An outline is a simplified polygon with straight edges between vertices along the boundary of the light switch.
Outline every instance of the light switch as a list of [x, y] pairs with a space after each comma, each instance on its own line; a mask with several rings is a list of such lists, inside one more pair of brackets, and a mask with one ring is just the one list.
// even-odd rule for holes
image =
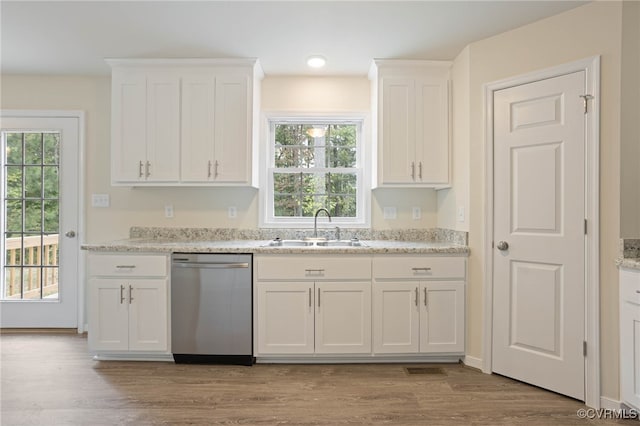
[[110, 194], [92, 194], [92, 207], [106, 208], [109, 207], [110, 202], [109, 195]]

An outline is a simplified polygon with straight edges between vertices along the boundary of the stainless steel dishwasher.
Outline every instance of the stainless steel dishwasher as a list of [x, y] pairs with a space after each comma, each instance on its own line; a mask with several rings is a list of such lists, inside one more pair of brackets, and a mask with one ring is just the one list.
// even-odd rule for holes
[[254, 361], [252, 346], [252, 254], [208, 254], [174, 253], [172, 257], [171, 282], [171, 323], [172, 353], [176, 363], [214, 363], [252, 365]]

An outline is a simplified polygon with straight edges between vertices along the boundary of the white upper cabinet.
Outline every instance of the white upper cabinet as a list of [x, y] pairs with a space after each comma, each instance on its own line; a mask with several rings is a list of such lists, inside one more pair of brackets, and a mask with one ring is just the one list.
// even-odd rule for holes
[[373, 119], [374, 142], [378, 144], [374, 154], [373, 187], [423, 187], [440, 188], [448, 186], [450, 182], [449, 94], [449, 76], [451, 62], [429, 61], [374, 60], [369, 76], [372, 81]]
[[257, 100], [262, 73], [256, 59], [224, 60], [200, 60], [192, 59], [158, 60], [152, 59], [129, 60], [109, 60], [112, 70], [112, 184], [117, 185], [149, 185], [162, 186], [185, 185], [254, 185], [258, 178], [252, 174], [253, 141], [258, 135], [254, 132], [259, 106]]

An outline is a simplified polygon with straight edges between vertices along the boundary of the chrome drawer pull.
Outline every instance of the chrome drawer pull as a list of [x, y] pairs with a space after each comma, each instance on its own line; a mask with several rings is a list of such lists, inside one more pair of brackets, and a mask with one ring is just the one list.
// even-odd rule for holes
[[136, 268], [136, 265], [116, 265], [116, 268], [119, 269], [132, 269]]
[[309, 274], [313, 273], [317, 273], [320, 274], [324, 273], [324, 269], [305, 269], [305, 272]]
[[422, 271], [426, 272], [431, 271], [431, 268], [429, 267], [414, 267], [411, 269], [415, 272]]

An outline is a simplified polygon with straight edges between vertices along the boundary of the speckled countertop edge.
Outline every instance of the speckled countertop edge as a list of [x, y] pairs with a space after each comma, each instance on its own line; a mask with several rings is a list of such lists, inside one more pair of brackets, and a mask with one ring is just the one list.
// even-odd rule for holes
[[[272, 247], [268, 245], [269, 241], [276, 237], [284, 239], [301, 239], [311, 236], [312, 229], [275, 229], [271, 228], [255, 229], [211, 228], [183, 228], [131, 227], [130, 238], [103, 243], [88, 243], [81, 246], [84, 250], [98, 252], [158, 252], [162, 253], [189, 252], [292, 254], [375, 254], [381, 253], [416, 254], [453, 254], [468, 255], [469, 249], [467, 245], [468, 237], [467, 232], [437, 228], [429, 229], [376, 230], [355, 228], [341, 228], [341, 239], [359, 238], [365, 245], [358, 247]], [[332, 241], [335, 237], [335, 228], [318, 229], [318, 235]]]
[[616, 260], [616, 265], [619, 267], [640, 270], [640, 239], [621, 239], [620, 244], [620, 249], [621, 255]]
[[470, 252], [468, 247], [451, 243], [433, 242], [406, 242], [375, 240], [377, 241], [363, 241], [364, 246], [356, 247], [274, 247], [268, 246], [269, 240], [204, 241], [174, 241], [129, 239], [101, 244], [86, 244], [81, 247], [85, 250], [94, 252], [157, 253], [189, 252], [194, 253], [243, 253], [266, 254], [400, 254], [453, 254], [466, 255]]

